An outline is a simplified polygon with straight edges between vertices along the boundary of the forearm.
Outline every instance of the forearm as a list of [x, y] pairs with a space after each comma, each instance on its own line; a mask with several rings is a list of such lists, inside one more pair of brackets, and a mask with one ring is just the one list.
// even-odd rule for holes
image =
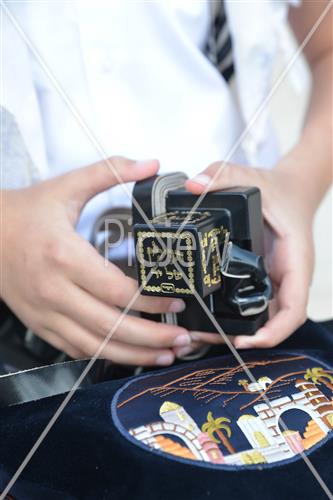
[[284, 172], [290, 177], [290, 181], [296, 183], [298, 191], [313, 212], [316, 210], [332, 181], [332, 58], [332, 53], [326, 55], [313, 67], [313, 84], [309, 107], [304, 126], [300, 139], [293, 149], [285, 156], [277, 166], [279, 170]]
[[[302, 133], [298, 142], [295, 146], [279, 163], [276, 168], [288, 177], [295, 189], [295, 193], [305, 205], [311, 214], [315, 212], [332, 181], [332, 60], [333, 52], [331, 28], [331, 12], [328, 12], [315, 33], [311, 38], [304, 51], [312, 73], [312, 89], [307, 112]], [[307, 3], [303, 2], [301, 9], [292, 9], [290, 21], [296, 36], [301, 43], [322, 13], [328, 2]]]

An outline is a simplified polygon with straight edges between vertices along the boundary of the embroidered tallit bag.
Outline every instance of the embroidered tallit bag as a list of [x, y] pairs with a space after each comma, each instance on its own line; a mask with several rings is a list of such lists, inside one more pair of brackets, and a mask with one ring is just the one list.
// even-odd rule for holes
[[[16, 499], [140, 499], [144, 500], [259, 499], [325, 499], [333, 484], [333, 334], [309, 321], [276, 350], [242, 351], [242, 356], [246, 363], [246, 370], [222, 347], [220, 355], [194, 362], [183, 363], [171, 368], [145, 373], [139, 376], [100, 383], [78, 391], [63, 412], [9, 493]], [[4, 488], [63, 400], [63, 395], [5, 408], [0, 411], [0, 492]]]

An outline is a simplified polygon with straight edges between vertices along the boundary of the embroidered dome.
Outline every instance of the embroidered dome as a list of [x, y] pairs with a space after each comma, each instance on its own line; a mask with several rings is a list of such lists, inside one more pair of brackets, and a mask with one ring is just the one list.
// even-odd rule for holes
[[272, 383], [272, 379], [266, 376], [262, 376], [264, 377], [260, 377], [258, 380], [258, 382], [263, 382]]
[[165, 401], [160, 408], [160, 412], [159, 410], [160, 415], [167, 412], [177, 410], [181, 408], [181, 406], [175, 403], [167, 401]]
[[257, 418], [253, 415], [249, 414], [245, 414], [243, 415], [240, 417], [239, 417], [238, 421], [250, 420], [251, 419], [255, 419]]

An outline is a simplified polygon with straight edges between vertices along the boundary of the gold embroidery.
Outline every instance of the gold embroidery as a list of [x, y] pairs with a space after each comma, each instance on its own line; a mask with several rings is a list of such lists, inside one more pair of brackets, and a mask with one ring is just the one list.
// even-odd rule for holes
[[255, 451], [251, 452], [245, 452], [240, 454], [242, 463], [247, 465], [254, 464], [266, 463], [267, 461], [263, 455], [258, 451]]
[[[169, 293], [173, 292], [193, 295], [195, 286], [193, 252], [191, 249], [192, 239], [192, 235], [187, 231], [178, 234], [171, 231], [139, 231], [137, 235], [138, 244], [139, 260], [140, 274], [141, 282], [145, 291], [155, 293]], [[176, 269], [168, 270], [167, 267], [148, 269], [148, 274], [145, 264], [145, 255], [143, 242], [145, 238], [155, 238], [158, 236], [159, 238], [184, 239], [187, 249], [186, 253], [188, 266], [183, 271], [187, 270], [187, 277], [189, 281], [189, 286], [185, 288], [165, 283], [156, 286], [147, 284], [149, 272], [150, 274], [160, 277], [164, 274], [168, 280], [173, 280], [178, 281], [182, 279], [182, 274]], [[147, 248], [146, 252], [151, 263], [151, 256], [160, 254], [161, 256], [170, 257], [172, 261], [175, 256], [181, 257], [185, 254], [179, 251], [175, 253], [172, 249], [166, 247], [163, 251], [156, 244], [153, 239], [151, 246]]]
[[269, 442], [268, 441], [264, 435], [261, 431], [255, 431], [254, 433], [254, 437], [257, 442], [259, 446], [259, 447], [264, 448], [269, 446]]

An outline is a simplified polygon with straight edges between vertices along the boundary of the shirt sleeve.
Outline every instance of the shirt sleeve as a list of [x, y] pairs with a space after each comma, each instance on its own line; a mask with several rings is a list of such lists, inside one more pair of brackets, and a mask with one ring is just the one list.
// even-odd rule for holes
[[4, 108], [0, 106], [0, 116], [1, 120], [0, 135], [0, 140], [3, 147], [2, 152], [2, 179], [1, 177], [2, 185], [5, 189], [15, 189], [29, 186], [40, 179], [38, 170], [34, 164], [26, 147], [22, 136], [15, 121], [14, 116]]
[[[47, 168], [45, 145], [43, 135], [41, 115], [32, 73], [31, 56], [15, 18], [10, 12], [3, 16], [3, 48], [2, 52], [3, 78], [2, 92], [0, 98], [2, 125], [2, 138], [5, 142], [3, 162], [8, 174], [4, 180], [18, 187], [18, 182], [24, 183], [28, 180], [32, 182], [41, 179], [45, 176]], [[9, 176], [8, 168], [14, 169]], [[15, 155], [17, 159], [17, 164], [14, 160]], [[29, 177], [26, 172], [30, 172]]]

